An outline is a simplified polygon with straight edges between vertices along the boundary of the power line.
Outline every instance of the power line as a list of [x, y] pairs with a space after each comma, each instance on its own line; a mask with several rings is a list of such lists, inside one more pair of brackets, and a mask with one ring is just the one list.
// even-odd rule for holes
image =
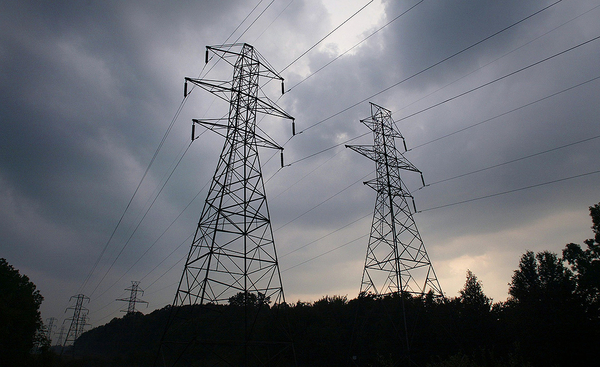
[[552, 55], [515, 71], [511, 72], [493, 80], [454, 96], [423, 109], [403, 117], [394, 121], [397, 122], [405, 120], [423, 112], [427, 111], [431, 109], [458, 98], [487, 86], [523, 71], [559, 56], [592, 42], [600, 39], [600, 35], [593, 38], [571, 47], [558, 53]]
[[582, 143], [586, 142], [600, 138], [600, 134], [595, 136], [584, 139], [571, 143], [539, 152], [518, 158], [501, 163], [490, 166], [466, 173], [445, 179], [434, 182], [426, 185], [418, 189], [419, 190], [426, 187], [463, 177], [495, 168], [527, 159], [541, 155], [558, 150], [573, 146]]
[[[158, 197], [172, 176], [192, 144], [190, 142], [174, 165], [171, 171], [166, 178], [157, 193], [154, 196], [149, 206], [146, 210], [131, 234], [110, 266], [100, 281], [91, 293], [92, 296], [103, 281], [127, 246], [158, 198]], [[177, 217], [163, 232], [158, 238], [135, 262], [126, 272], [102, 293], [98, 296], [96, 298], [100, 297], [110, 290], [114, 286], [139, 262], [160, 239], [183, 213], [192, 203], [206, 186], [208, 181], [203, 187]], [[198, 137], [202, 136], [209, 129], [207, 129], [198, 135]]]
[[600, 76], [598, 76], [593, 78], [562, 90], [549, 95], [526, 104], [492, 117], [466, 127], [444, 135], [424, 143], [418, 145], [408, 150], [413, 150], [443, 139], [448, 137], [465, 131], [469, 129], [486, 123], [498, 118], [532, 105], [553, 97], [576, 88], [584, 85], [593, 81], [600, 79]]
[[[253, 13], [264, 0], [260, 0], [254, 7], [227, 38], [222, 44], [226, 44], [228, 41]], [[267, 6], [253, 21], [238, 37], [233, 43], [235, 44], [254, 24], [263, 14], [271, 5], [275, 1], [273, 0]], [[197, 78], [206, 77], [221, 60], [220, 57], [211, 67], [204, 76], [202, 74], [207, 64], [206, 62], [201, 71]], [[194, 90], [195, 86], [193, 83], [189, 92], [186, 96], [190, 94]], [[212, 60], [212, 55], [209, 60]], [[232, 47], [230, 45], [229, 49]]]
[[415, 4], [405, 11], [400, 14], [384, 25], [376, 30], [368, 36], [363, 39], [359, 42], [324, 65], [288, 89], [286, 93], [291, 91], [294, 88], [327, 67], [328, 66], [361, 44], [366, 41], [377, 33], [382, 30], [395, 21], [413, 9], [425, 0], [421, 0]]
[[[129, 268], [126, 272], [102, 293], [95, 298], [99, 298], [107, 292], [119, 282], [158, 242], [183, 214], [208, 184], [208, 181], [187, 205], [152, 244]], [[183, 158], [192, 144], [190, 143], [176, 163], [174, 161], [174, 166], [156, 195], [153, 194], [153, 199], [149, 206], [131, 235], [124, 245], [116, 259], [112, 262], [111, 268], [123, 251], [125, 246], [128, 244], [157, 199]], [[196, 139], [204, 134], [208, 130], [204, 130]], [[98, 288], [102, 281], [94, 288], [94, 292]], [[110, 270], [110, 268], [108, 269], [103, 278], [105, 277]]]
[[234, 30], [227, 38], [223, 43], [227, 43], [228, 41], [233, 35], [242, 25], [250, 16], [256, 9], [264, 0], [260, 0], [248, 14], [240, 23]]
[[600, 169], [596, 171], [594, 171], [582, 174], [572, 176], [560, 179], [554, 180], [532, 185], [527, 186], [502, 192], [492, 194], [483, 196], [461, 201], [443, 205], [422, 210], [417, 212], [419, 213], [439, 209], [448, 207], [467, 203], [475, 201], [494, 197], [508, 194], [529, 189], [543, 186], [573, 179], [583, 177], [600, 173]]
[[285, 190], [274, 196], [273, 195], [271, 200], [273, 200], [277, 198], [289, 190], [293, 187], [301, 182], [307, 177], [313, 173], [340, 153], [341, 152], [345, 150], [339, 150], [338, 152], [327, 159], [323, 162], [318, 165], [309, 172], [307, 173], [301, 178], [295, 182], [293, 184], [286, 187]]
[[[187, 256], [188, 255], [184, 255], [180, 260], [175, 263], [164, 272], [147, 287], [149, 288], [153, 285], [159, 280], [163, 277], [176, 266], [182, 262]], [[169, 257], [184, 244], [182, 242], [182, 245], [178, 246], [169, 256]], [[186, 243], [188, 243], [190, 238], [193, 236], [191, 234], [185, 242]], [[176, 284], [180, 283], [177, 280]]]
[[281, 73], [287, 69], [292, 65], [295, 63], [322, 42], [341, 27], [364, 9], [374, 1], [370, 0], [370, 1], [349, 17], [331, 31], [312, 46], [307, 50], [300, 55], [289, 64], [280, 71], [280, 73]]
[[369, 236], [369, 234], [365, 234], [353, 240], [347, 242], [332, 249], [313, 257], [306, 260], [293, 266], [287, 268], [281, 271], [284, 272], [290, 270], [299, 266], [303, 265], [316, 259], [326, 255], [337, 250], [357, 241]]
[[[140, 279], [142, 280], [144, 279], [152, 273], [163, 263], [185, 244], [188, 243], [191, 238], [192, 240], [193, 234], [190, 234], [185, 240], [174, 249], [160, 262], [149, 272]], [[150, 285], [146, 288], [149, 288], [159, 279], [167, 273], [165, 271], [165, 273], [157, 278], [154, 282], [150, 283]], [[170, 267], [169, 270], [171, 269]]]
[[354, 182], [344, 188], [333, 195], [324, 200], [318, 204], [289, 221], [284, 224], [273, 231], [277, 231], [281, 229], [295, 221], [330, 200], [337, 196], [351, 187], [356, 184], [360, 182], [370, 175], [374, 173], [376, 171], [372, 171], [355, 182]]
[[293, 250], [279, 257], [281, 258], [285, 257], [291, 254], [309, 246], [319, 241], [348, 227], [368, 217], [373, 213], [370, 212], [365, 215], [339, 228], [320, 237], [312, 241]]
[[352, 138], [340, 143], [334, 145], [307, 156], [294, 161], [288, 164], [287, 166], [290, 166], [294, 164], [310, 158], [330, 150], [343, 145], [360, 138], [370, 134], [370, 132], [366, 132], [356, 137]]
[[[158, 198], [160, 194], [179, 165], [191, 145], [191, 142], [182, 155], [162, 186], [150, 205], [147, 209], [135, 228], [127, 240], [122, 247], [120, 251], [115, 258], [108, 269], [103, 276], [90, 295], [91, 296], [93, 295], [110, 271], [131, 240], [134, 235], [141, 224]], [[119, 280], [125, 275], [124, 274]]]
[[330, 116], [311, 125], [299, 132], [301, 133], [325, 122], [379, 95], [423, 73], [453, 58], [482, 43], [515, 26], [561, 2], [563, 0], [559, 0], [506, 27], [455, 53], [406, 78], [356, 103]]
[[477, 71], [482, 69], [505, 57], [530, 44], [540, 39], [562, 27], [569, 23], [570, 23], [590, 12], [600, 7], [600, 5], [599, 5], [587, 10], [580, 14], [557, 26], [532, 39], [516, 48], [515, 48], [501, 56], [485, 64], [470, 72], [455, 80], [420, 98], [406, 105], [399, 110], [400, 111], [432, 95], [461, 80]]
[[[569, 87], [536, 100], [499, 114], [479, 122], [452, 132], [418, 145], [407, 150], [410, 151], [420, 148], [424, 146], [438, 141], [456, 134], [460, 133], [477, 126], [484, 124], [500, 117], [504, 116], [535, 104], [563, 93], [600, 79], [600, 75], [593, 78]], [[333, 145], [289, 163], [287, 166], [290, 166], [296, 163], [300, 162], [318, 155], [345, 144], [354, 140], [356, 140], [369, 134], [370, 133], [364, 133], [340, 143]]]
[[[474, 201], [508, 194], [529, 189], [551, 184], [600, 173], [600, 170], [599, 170], [572, 176], [556, 180], [541, 183], [520, 188], [497, 193], [475, 198], [453, 203], [417, 211], [419, 213], [467, 203]], [[368, 236], [367, 234], [347, 242], [330, 250], [327, 251], [281, 271], [284, 272], [305, 264], [339, 249]]]
[[[584, 139], [558, 147], [557, 147], [512, 160], [474, 171], [464, 174], [432, 183], [425, 186], [426, 187], [454, 179], [494, 168], [519, 161], [568, 147], [586, 142], [600, 138], [600, 134], [596, 136]], [[284, 257], [289, 255], [323, 239], [369, 216], [370, 213], [357, 219], [323, 236], [281, 256]], [[295, 220], [316, 208], [333, 197], [346, 190], [348, 186], [339, 192], [294, 219]], [[427, 209], [422, 211], [433, 210], [431, 209]], [[357, 183], [358, 181], [351, 185], [351, 186]], [[535, 185], [531, 187], [537, 186]], [[513, 191], [509, 191], [508, 193]]]
[[253, 21], [240, 35], [234, 42], [235, 43], [237, 43], [242, 36], [247, 32], [264, 13], [273, 3], [276, 0], [272, 0]]
[[181, 102], [172, 119], [149, 163], [132, 196], [130, 199], [109, 238], [97, 259], [79, 289], [81, 292], [91, 277], [98, 265], [105, 252], [113, 238], [117, 230], [120, 226], [124, 218], [143, 182], [153, 164], [162, 148], [173, 126], [185, 104], [186, 98], [184, 97]]
[[279, 18], [287, 9], [293, 2], [295, 0], [291, 0], [285, 7], [275, 18], [261, 33], [254, 41], [255, 44], [260, 38]]

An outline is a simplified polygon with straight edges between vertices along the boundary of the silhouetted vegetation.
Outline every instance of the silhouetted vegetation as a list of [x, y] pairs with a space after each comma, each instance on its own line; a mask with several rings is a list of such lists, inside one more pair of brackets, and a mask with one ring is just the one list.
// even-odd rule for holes
[[[381, 297], [365, 294], [350, 300], [343, 296], [326, 296], [315, 302], [300, 302], [272, 306], [268, 299], [241, 294], [231, 298], [229, 305], [188, 306], [178, 311], [196, 316], [171, 324], [170, 339], [176, 341], [188, 341], [195, 335], [199, 341], [209, 335], [216, 340], [226, 340], [238, 335], [243, 324], [244, 306], [263, 310], [253, 330], [253, 340], [274, 341], [290, 338], [294, 342], [295, 357], [298, 366], [420, 366], [443, 367], [476, 366], [572, 366], [595, 365], [597, 361], [595, 345], [600, 335], [600, 204], [590, 208], [595, 238], [585, 241], [586, 249], [573, 243], [566, 246], [561, 257], [551, 252], [527, 252], [522, 256], [509, 284], [509, 299], [495, 304], [484, 294], [482, 284], [472, 272], [467, 271], [465, 285], [456, 298], [437, 298], [430, 294], [420, 297], [395, 294]], [[82, 335], [76, 342], [80, 356], [75, 365], [113, 366], [149, 366], [153, 363], [163, 330], [172, 310], [169, 306], [146, 315], [134, 314], [115, 319]], [[220, 364], [208, 354], [191, 350], [199, 366]], [[227, 346], [212, 344], [209, 352], [239, 353]], [[293, 358], [283, 358], [273, 366], [293, 365]], [[274, 320], [286, 320], [282, 328], [267, 328]], [[210, 315], [220, 314], [220, 322]]]
[[[43, 297], [26, 275], [22, 275], [3, 258], [0, 258], [0, 364], [4, 366], [20, 366], [31, 365], [38, 362], [43, 352], [45, 354], [49, 346], [43, 332], [43, 325], [39, 310]], [[38, 357], [34, 357], [29, 354], [35, 346], [39, 348]]]

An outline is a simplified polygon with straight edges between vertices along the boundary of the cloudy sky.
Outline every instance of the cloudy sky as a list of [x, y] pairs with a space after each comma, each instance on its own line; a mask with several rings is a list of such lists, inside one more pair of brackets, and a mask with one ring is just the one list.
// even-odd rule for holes
[[[415, 219], [446, 296], [456, 296], [470, 268], [484, 284], [484, 291], [496, 301], [505, 301], [511, 276], [525, 250], [560, 252], [565, 244], [592, 237], [587, 207], [600, 201], [600, 38], [600, 5], [597, 0], [521, 1], [442, 0], [438, 1], [292, 0], [144, 2], [92, 1], [39, 2], [22, 0], [1, 2], [0, 16], [0, 254], [34, 282], [44, 296], [43, 317], [68, 318], [69, 297], [79, 293], [89, 296], [90, 323], [96, 327], [119, 315], [127, 305], [114, 299], [126, 297], [131, 280], [141, 281], [148, 312], [172, 302], [182, 267], [224, 139], [213, 133], [195, 130], [200, 137], [190, 144], [191, 118], [217, 118], [227, 113], [227, 106], [199, 88], [183, 99], [183, 77], [231, 78], [231, 70], [213, 61], [204, 66], [204, 46], [243, 41], [254, 46], [286, 80], [287, 94], [280, 96], [280, 85], [267, 85], [265, 92], [296, 119], [297, 135], [292, 138], [289, 120], [263, 119], [259, 126], [284, 147], [287, 167], [280, 170], [278, 153], [266, 149], [260, 154], [287, 302], [314, 301], [325, 295], [358, 295], [375, 193], [361, 182], [374, 177], [375, 163], [343, 147], [344, 142], [369, 132], [358, 120], [369, 116], [369, 101], [390, 109], [410, 149], [404, 156], [422, 171], [429, 186], [421, 188], [419, 176], [407, 171], [403, 178], [414, 196], [418, 210]], [[352, 143], [371, 144], [370, 133]]]

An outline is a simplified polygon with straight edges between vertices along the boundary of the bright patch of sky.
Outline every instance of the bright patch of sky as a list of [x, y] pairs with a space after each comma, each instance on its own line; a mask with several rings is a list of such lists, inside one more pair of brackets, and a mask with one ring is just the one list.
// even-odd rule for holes
[[[327, 39], [320, 47], [321, 51], [328, 52], [336, 56], [351, 48], [362, 40], [380, 26], [385, 17], [385, 7], [381, 0], [365, 1], [367, 0], [329, 0], [322, 2], [329, 13], [332, 25], [332, 29], [351, 17], [351, 19], [330, 36]], [[351, 16], [364, 7], [357, 16]], [[353, 54], [357, 51], [354, 49], [347, 54]]]

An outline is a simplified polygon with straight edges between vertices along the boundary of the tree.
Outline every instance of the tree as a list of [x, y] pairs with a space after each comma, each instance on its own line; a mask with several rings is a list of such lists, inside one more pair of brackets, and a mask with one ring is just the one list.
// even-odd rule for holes
[[530, 303], [561, 302], [572, 298], [575, 284], [571, 278], [573, 273], [565, 267], [561, 259], [555, 254], [548, 251], [544, 251], [536, 254], [528, 250], [521, 258], [519, 265], [519, 269], [514, 272], [509, 289], [509, 293], [513, 302], [524, 303]]
[[270, 297], [260, 292], [257, 293], [257, 294], [246, 291], [247, 292], [239, 292], [235, 295], [229, 298], [229, 304], [233, 306], [248, 306], [250, 307], [267, 306], [270, 304]]
[[483, 350], [488, 347], [496, 334], [496, 327], [494, 318], [491, 312], [491, 299], [483, 293], [483, 287], [481, 281], [469, 270], [467, 270], [465, 284], [462, 290], [459, 291], [460, 296], [449, 300], [447, 306], [453, 311], [454, 331], [461, 351], [470, 355]]
[[489, 312], [491, 307], [491, 299], [484, 294], [482, 284], [473, 273], [469, 270], [467, 270], [466, 281], [464, 287], [460, 292], [460, 298], [459, 296], [460, 303], [471, 308], [483, 311]]
[[36, 287], [27, 276], [21, 274], [3, 258], [0, 258], [0, 355], [7, 366], [17, 366], [25, 364], [28, 354], [35, 344], [41, 341], [43, 325], [39, 309], [43, 299]]
[[544, 366], [551, 365], [580, 365], [586, 356], [580, 352], [578, 347], [584, 340], [584, 335], [580, 331], [586, 326], [583, 317], [583, 312], [575, 295], [575, 284], [572, 278], [572, 272], [564, 265], [562, 260], [556, 254], [546, 251], [535, 254], [529, 250], [520, 258], [519, 269], [514, 272], [509, 289], [510, 297], [503, 312], [508, 328], [505, 333], [514, 339], [517, 354], [523, 355], [534, 365]]
[[595, 235], [594, 239], [590, 239], [583, 241], [587, 245], [587, 249], [583, 250], [580, 245], [572, 243], [568, 244], [563, 251], [563, 258], [569, 265], [574, 274], [574, 278], [576, 285], [576, 293], [582, 301], [588, 315], [592, 318], [597, 320], [600, 316], [600, 203], [589, 208], [593, 224], [592, 229]]

